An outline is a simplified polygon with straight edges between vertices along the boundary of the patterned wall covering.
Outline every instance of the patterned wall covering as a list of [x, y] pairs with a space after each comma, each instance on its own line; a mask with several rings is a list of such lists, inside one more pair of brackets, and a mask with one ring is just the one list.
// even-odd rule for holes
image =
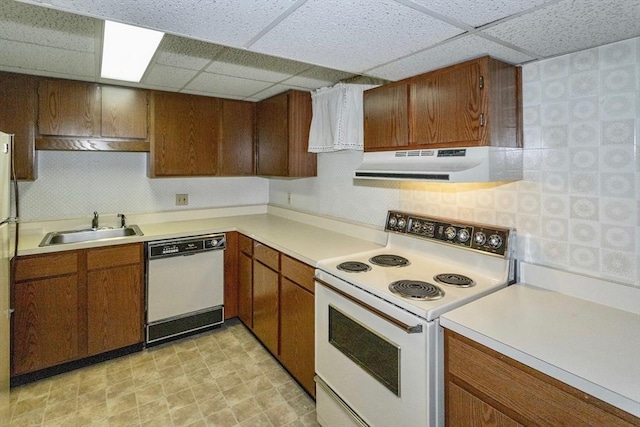
[[[189, 178], [149, 179], [146, 175], [146, 153], [117, 153], [40, 151], [38, 155], [38, 179], [33, 182], [20, 182], [21, 217], [24, 221], [90, 216], [94, 210], [104, 214], [150, 212], [257, 204], [268, 203], [268, 180], [254, 177], [222, 178]], [[175, 206], [175, 193], [189, 193], [189, 206]]]
[[295, 181], [270, 182], [270, 202], [286, 205], [285, 193], [292, 192], [291, 207], [382, 226], [387, 209], [399, 208], [406, 211], [516, 227], [519, 238], [518, 257], [523, 260], [640, 286], [640, 147], [637, 134], [640, 127], [640, 39], [636, 38], [525, 65], [523, 69], [525, 180], [504, 184], [461, 184], [401, 183], [398, 189], [390, 185], [355, 183], [351, 178], [353, 169], [359, 165], [359, 153], [327, 153], [319, 156], [319, 177], [302, 183]]

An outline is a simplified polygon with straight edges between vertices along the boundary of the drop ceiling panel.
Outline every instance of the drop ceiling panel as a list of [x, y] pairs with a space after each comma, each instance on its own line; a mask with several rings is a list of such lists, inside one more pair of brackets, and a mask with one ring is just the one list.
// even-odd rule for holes
[[201, 40], [214, 41], [220, 44], [241, 47], [295, 3], [290, 0], [251, 0], [233, 1], [173, 0], [115, 1], [93, 0], [43, 0], [35, 3], [49, 4], [56, 8], [90, 16], [104, 18], [154, 29], [160, 29], [168, 33], [177, 34]]
[[94, 81], [96, 65], [95, 54], [55, 48], [35, 44], [21, 43], [0, 39], [0, 69], [13, 72], [63, 78]]
[[478, 36], [472, 35], [465, 35], [449, 42], [374, 69], [367, 71], [367, 74], [381, 78], [395, 80], [413, 76], [480, 56], [488, 55], [506, 62], [516, 64], [527, 62], [535, 58]]
[[228, 48], [207, 67], [206, 71], [212, 73], [223, 74], [238, 77], [273, 82], [278, 82], [286, 79], [310, 67], [308, 64], [261, 54], [239, 49]]
[[311, 67], [303, 72], [288, 79], [283, 81], [282, 83], [300, 88], [313, 89], [332, 85], [336, 82], [347, 79], [353, 76], [353, 74], [323, 67]]
[[212, 93], [229, 95], [233, 95], [237, 97], [248, 97], [271, 86], [274, 83], [239, 78], [217, 74], [207, 73], [201, 73], [185, 87], [185, 91], [204, 93]]
[[155, 56], [155, 63], [163, 65], [196, 70], [201, 70], [205, 67], [217, 56], [226, 49], [222, 46], [214, 44], [171, 35], [165, 35], [161, 43]]
[[413, 0], [413, 2], [439, 14], [461, 22], [474, 27], [479, 27], [488, 23], [499, 20], [511, 15], [548, 3], [558, 1], [556, 0], [496, 0], [488, 2], [484, 2], [463, 0]]
[[300, 90], [303, 88], [281, 84], [276, 84], [268, 88], [255, 94], [246, 99], [252, 101], [259, 101], [276, 95], [291, 89], [296, 90]]
[[264, 53], [281, 57], [294, 58], [301, 61], [351, 72], [359, 72], [376, 66], [401, 56], [420, 50], [461, 33], [460, 29], [390, 0], [382, 0], [374, 2], [367, 0], [354, 0], [347, 2], [339, 0], [308, 1], [248, 48]]
[[0, 7], [1, 24], [0, 29], [0, 38], [10, 40], [83, 52], [95, 52], [95, 39], [96, 27], [100, 28], [100, 21], [90, 18], [49, 9], [35, 7], [11, 1], [1, 0]]
[[172, 91], [178, 91], [182, 88], [197, 75], [198, 71], [182, 68], [165, 66], [157, 64], [151, 67], [144, 78], [142, 83], [156, 89], [162, 89]]
[[640, 6], [638, 0], [563, 0], [563, 1], [543, 7], [528, 14], [523, 15], [488, 28], [482, 32], [525, 49], [543, 57], [553, 56], [584, 49], [640, 35]]

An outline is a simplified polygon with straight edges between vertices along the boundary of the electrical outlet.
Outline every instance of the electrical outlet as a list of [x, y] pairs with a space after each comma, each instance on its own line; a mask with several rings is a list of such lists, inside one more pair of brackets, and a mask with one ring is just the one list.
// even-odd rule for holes
[[176, 200], [175, 205], [178, 206], [184, 206], [188, 205], [188, 194], [176, 194]]
[[287, 204], [290, 205], [291, 203], [291, 192], [288, 192], [287, 195]]

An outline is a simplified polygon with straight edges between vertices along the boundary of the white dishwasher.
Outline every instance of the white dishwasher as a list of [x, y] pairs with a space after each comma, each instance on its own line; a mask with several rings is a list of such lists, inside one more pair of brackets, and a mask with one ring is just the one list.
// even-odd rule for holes
[[211, 234], [147, 242], [146, 253], [146, 345], [156, 344], [217, 326], [224, 322], [224, 250], [226, 246], [226, 234]]

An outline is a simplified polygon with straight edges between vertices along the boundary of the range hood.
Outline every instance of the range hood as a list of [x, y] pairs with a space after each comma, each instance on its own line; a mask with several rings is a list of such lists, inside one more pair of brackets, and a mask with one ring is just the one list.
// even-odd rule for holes
[[354, 173], [354, 178], [361, 179], [425, 181], [442, 182], [477, 182], [514, 181], [523, 179], [523, 156], [521, 148], [515, 148], [482, 146], [476, 147], [429, 149], [394, 151], [364, 152], [362, 164]]

